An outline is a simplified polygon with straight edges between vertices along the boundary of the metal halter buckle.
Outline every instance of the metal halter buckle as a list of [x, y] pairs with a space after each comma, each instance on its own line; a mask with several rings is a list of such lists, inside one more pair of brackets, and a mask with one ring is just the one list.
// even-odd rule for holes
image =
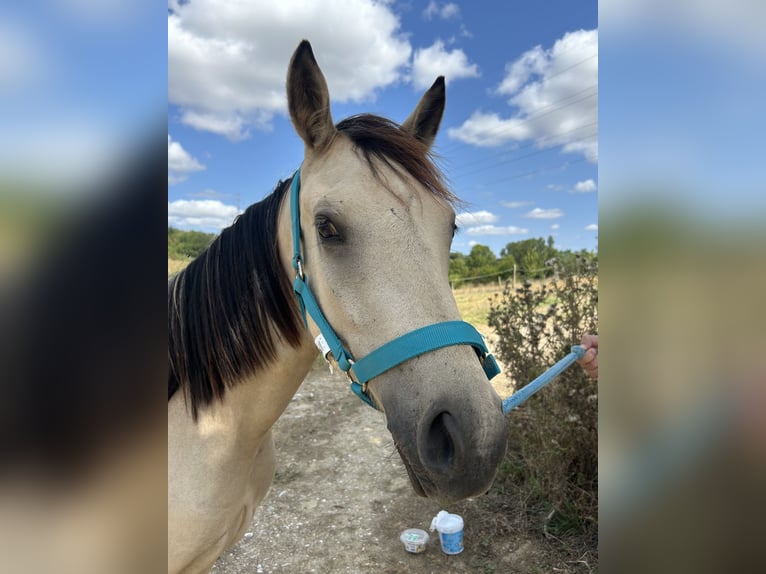
[[[353, 368], [355, 361], [352, 359], [347, 359], [350, 366], [348, 370], [344, 372], [346, 376], [349, 383], [355, 383], [360, 384], [354, 378], [351, 373], [351, 368]], [[366, 381], [363, 383], [361, 383], [362, 392], [365, 394], [367, 393], [367, 387], [368, 383]]]

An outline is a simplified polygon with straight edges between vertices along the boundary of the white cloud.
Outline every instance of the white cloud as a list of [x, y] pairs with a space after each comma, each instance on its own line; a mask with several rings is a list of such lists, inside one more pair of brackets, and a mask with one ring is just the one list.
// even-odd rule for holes
[[225, 204], [218, 200], [179, 200], [168, 202], [168, 225], [176, 227], [188, 227], [219, 231], [223, 228], [229, 226], [240, 212], [236, 206]]
[[440, 14], [442, 18], [446, 19], [450, 18], [454, 16], [458, 16], [460, 11], [459, 6], [455, 3], [446, 3], [442, 8]]
[[574, 187], [574, 191], [584, 193], [596, 191], [597, 187], [596, 182], [592, 179], [588, 179], [583, 181], [577, 182]]
[[547, 61], [545, 51], [539, 45], [524, 53], [518, 60], [506, 65], [506, 75], [496, 90], [497, 94], [513, 95], [529, 80], [532, 75], [540, 75], [544, 72]]
[[196, 0], [182, 5], [172, 1], [168, 18], [168, 100], [181, 108], [180, 121], [197, 129], [218, 133], [235, 140], [247, 137], [250, 129], [268, 129], [274, 114], [286, 112], [285, 79], [287, 67], [292, 53], [302, 38], [311, 30], [310, 41], [327, 80], [333, 101], [361, 101], [373, 99], [377, 90], [402, 79], [410, 60], [412, 49], [408, 40], [400, 31], [400, 22], [387, 3], [370, 0], [307, 3], [299, 0], [258, 0], [222, 3], [214, 0]]
[[556, 208], [547, 210], [539, 208], [535, 208], [524, 215], [526, 218], [537, 219], [554, 219], [559, 218], [564, 216], [564, 212], [560, 209]]
[[443, 19], [448, 19], [459, 15], [460, 9], [456, 3], [450, 2], [440, 6], [435, 0], [431, 0], [426, 8], [423, 12], [423, 16], [428, 20], [431, 20], [435, 15]]
[[588, 231], [598, 231], [598, 225], [596, 224], [591, 224], [587, 226], [584, 229]]
[[558, 230], [560, 227], [560, 225], [558, 224], [553, 224], [552, 226], [551, 224], [551, 229], [554, 230]]
[[527, 206], [532, 205], [533, 202], [529, 201], [501, 201], [500, 204], [504, 207], [513, 209]]
[[421, 89], [428, 88], [439, 75], [443, 75], [447, 84], [454, 79], [479, 77], [479, 72], [476, 64], [469, 63], [467, 56], [461, 49], [456, 49], [446, 52], [444, 43], [440, 40], [436, 40], [432, 46], [416, 50], [413, 61], [412, 74], [414, 88]]
[[[250, 133], [247, 125], [247, 121], [238, 113], [223, 113], [201, 112], [190, 110], [185, 110], [181, 115], [181, 122], [200, 131], [206, 131], [227, 137], [230, 141], [240, 141], [249, 137]], [[256, 125], [261, 125], [256, 119], [250, 121]]]
[[499, 94], [511, 96], [507, 103], [517, 111], [506, 119], [495, 113], [487, 113], [477, 110], [460, 126], [449, 130], [450, 137], [476, 146], [493, 147], [512, 141], [533, 140], [539, 148], [561, 146], [564, 152], [582, 153], [589, 161], [595, 163], [598, 159], [597, 123], [598, 115], [598, 30], [581, 30], [565, 34], [549, 50], [537, 45], [506, 66], [506, 74], [495, 91]]
[[172, 185], [180, 182], [186, 179], [189, 173], [204, 170], [206, 167], [193, 157], [183, 148], [179, 142], [173, 141], [170, 135], [168, 135], [168, 184]]
[[492, 225], [482, 225], [469, 228], [465, 231], [469, 235], [480, 235], [484, 236], [491, 235], [509, 235], [524, 234], [528, 233], [529, 229], [512, 226], [503, 227]]
[[480, 147], [496, 147], [512, 139], [523, 140], [534, 137], [534, 132], [529, 124], [517, 118], [503, 119], [497, 114], [493, 113], [488, 114], [481, 111], [476, 111], [458, 128], [449, 128], [448, 133], [449, 137]]
[[487, 211], [483, 210], [484, 211], [461, 213], [456, 216], [456, 224], [461, 227], [465, 227], [493, 223], [498, 220], [498, 216]]

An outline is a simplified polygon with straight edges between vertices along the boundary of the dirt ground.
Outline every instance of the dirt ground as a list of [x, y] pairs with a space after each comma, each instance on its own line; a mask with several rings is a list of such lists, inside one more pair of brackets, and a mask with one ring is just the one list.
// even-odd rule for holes
[[451, 556], [442, 553], [435, 532], [424, 554], [407, 554], [398, 536], [406, 528], [428, 529], [432, 518], [442, 508], [434, 501], [416, 496], [388, 433], [383, 415], [361, 403], [350, 391], [344, 378], [318, 366], [311, 372], [274, 428], [277, 453], [276, 476], [245, 537], [215, 563], [213, 574], [264, 573], [448, 573], [481, 572], [486, 573], [593, 572], [587, 555], [579, 559], [557, 542], [518, 533], [522, 530], [509, 527], [504, 513], [514, 512], [497, 494], [460, 502], [444, 509], [461, 515], [465, 521], [463, 554]]

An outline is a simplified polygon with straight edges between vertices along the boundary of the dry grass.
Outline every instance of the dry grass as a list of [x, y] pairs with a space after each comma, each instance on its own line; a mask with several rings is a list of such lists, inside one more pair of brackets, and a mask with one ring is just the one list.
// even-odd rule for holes
[[[482, 328], [490, 329], [488, 322], [488, 317], [490, 309], [490, 301], [502, 295], [505, 288], [505, 283], [501, 285], [490, 283], [492, 284], [459, 287], [453, 291], [462, 319], [476, 326], [480, 331], [484, 332]], [[549, 286], [553, 281], [551, 278], [544, 280], [536, 280], [532, 281], [532, 285], [537, 288], [544, 283]], [[553, 298], [545, 303], [548, 304], [553, 303]], [[522, 286], [519, 280], [517, 287]]]
[[490, 309], [490, 302], [497, 294], [502, 294], [503, 288], [495, 284], [460, 287], [453, 291], [459, 311], [463, 320], [468, 322], [477, 327], [488, 327], [488, 317]]
[[171, 259], [169, 256], [168, 261], [168, 277], [169, 277], [185, 268], [189, 264], [190, 260], [181, 260]]

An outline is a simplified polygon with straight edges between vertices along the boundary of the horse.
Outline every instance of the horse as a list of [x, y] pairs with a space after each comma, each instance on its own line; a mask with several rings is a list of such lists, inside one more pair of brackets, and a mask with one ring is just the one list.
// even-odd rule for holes
[[[449, 254], [454, 233], [457, 197], [448, 189], [430, 151], [440, 125], [446, 101], [444, 77], [438, 78], [403, 124], [365, 113], [333, 124], [328, 87], [309, 43], [302, 41], [289, 62], [286, 87], [289, 114], [295, 130], [304, 143], [304, 158], [298, 173], [279, 184], [265, 199], [252, 205], [213, 241], [209, 248], [168, 283], [169, 345], [168, 408], [168, 572], [178, 573], [208, 572], [219, 555], [243, 536], [274, 475], [275, 453], [271, 430], [311, 368], [319, 352], [344, 364], [359, 396], [382, 412], [416, 494], [447, 502], [482, 494], [490, 487], [506, 449], [508, 432], [499, 397], [490, 385], [481, 340], [461, 319], [448, 280]], [[362, 380], [363, 360], [394, 353], [401, 356], [383, 367], [366, 363], [367, 376]]]

